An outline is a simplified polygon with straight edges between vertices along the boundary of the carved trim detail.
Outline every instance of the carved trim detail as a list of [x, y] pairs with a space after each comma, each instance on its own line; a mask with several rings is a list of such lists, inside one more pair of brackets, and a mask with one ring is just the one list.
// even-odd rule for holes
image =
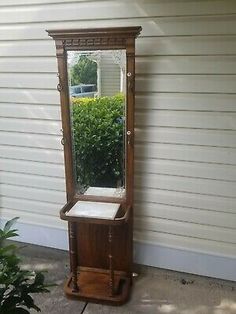
[[105, 46], [103, 47], [125, 46], [126, 44], [126, 40], [125, 38], [113, 37], [102, 37], [98, 38], [88, 38], [70, 39], [66, 39], [62, 40], [62, 44], [65, 50], [71, 47], [75, 48], [76, 47], [93, 47], [100, 46], [98, 47]]
[[77, 282], [78, 278], [77, 273], [77, 253], [76, 240], [77, 242], [76, 235], [76, 225], [75, 223], [71, 223], [70, 225], [69, 223], [69, 230], [70, 248], [70, 252], [72, 277], [72, 291], [74, 292], [78, 292], [79, 290], [78, 284]]

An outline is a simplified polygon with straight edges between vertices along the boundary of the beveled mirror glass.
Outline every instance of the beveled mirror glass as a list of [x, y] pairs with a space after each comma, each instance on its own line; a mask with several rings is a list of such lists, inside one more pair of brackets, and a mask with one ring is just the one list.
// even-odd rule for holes
[[126, 50], [97, 50], [77, 51], [67, 51], [67, 70], [69, 90], [70, 110], [72, 141], [73, 168], [74, 178], [77, 194], [83, 194], [88, 196], [111, 197], [125, 197], [125, 178], [126, 150], [125, 146], [126, 100]]

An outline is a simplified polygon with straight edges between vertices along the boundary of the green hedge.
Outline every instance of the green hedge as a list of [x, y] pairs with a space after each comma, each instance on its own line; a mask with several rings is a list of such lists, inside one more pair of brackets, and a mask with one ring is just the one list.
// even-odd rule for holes
[[77, 176], [77, 181], [82, 191], [89, 186], [112, 187], [123, 185], [123, 176], [124, 150], [123, 146], [124, 126], [124, 96], [121, 94], [111, 97], [85, 98], [72, 98], [72, 112], [73, 128], [74, 146], [75, 164]]

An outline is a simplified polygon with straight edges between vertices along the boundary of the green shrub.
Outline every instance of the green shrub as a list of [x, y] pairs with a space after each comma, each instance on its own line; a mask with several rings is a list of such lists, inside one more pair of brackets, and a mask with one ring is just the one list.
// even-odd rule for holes
[[75, 98], [71, 101], [73, 106], [72, 113], [75, 163], [76, 165], [77, 181], [82, 192], [87, 186], [113, 187], [121, 186], [123, 183], [124, 144], [123, 140], [124, 134], [124, 123], [123, 119], [124, 113], [124, 95], [120, 94], [111, 97], [87, 98]]
[[26, 270], [22, 270], [20, 266], [20, 260], [16, 253], [17, 248], [14, 244], [5, 243], [5, 240], [17, 236], [17, 230], [11, 228], [17, 218], [14, 218], [6, 223], [3, 229], [0, 229], [0, 314], [24, 314], [31, 313], [26, 309], [34, 309], [39, 312], [41, 310], [35, 304], [33, 299], [30, 294], [35, 293], [40, 293], [49, 292], [48, 287], [44, 283], [44, 276], [42, 272], [34, 272]]

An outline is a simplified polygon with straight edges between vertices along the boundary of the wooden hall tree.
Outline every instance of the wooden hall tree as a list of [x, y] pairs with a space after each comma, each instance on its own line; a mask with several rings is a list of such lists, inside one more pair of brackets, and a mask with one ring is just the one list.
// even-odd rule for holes
[[[67, 203], [60, 212], [61, 219], [68, 221], [71, 274], [65, 285], [65, 292], [67, 296], [77, 298], [81, 300], [119, 305], [127, 301], [130, 294], [132, 281], [133, 245], [133, 187], [134, 165], [134, 113], [135, 91], [135, 39], [141, 31], [141, 27], [123, 27], [119, 28], [109, 28], [70, 30], [51, 30], [47, 32], [55, 40], [58, 65], [58, 72], [62, 119], [62, 124], [66, 180]], [[96, 90], [98, 84], [80, 80], [77, 85], [71, 86], [70, 82], [71, 68], [76, 64], [78, 68], [89, 65], [92, 59], [96, 64], [98, 73], [98, 63], [105, 53], [110, 55], [109, 60], [114, 60], [115, 65], [120, 67], [116, 73], [120, 73], [119, 79], [123, 90], [117, 90], [118, 96], [110, 97], [100, 97]], [[112, 85], [114, 72], [104, 69], [105, 73], [99, 73], [99, 77], [107, 76]], [[103, 161], [106, 166], [111, 168], [101, 170], [101, 180], [95, 180]], [[84, 156], [85, 147], [81, 148], [80, 143], [81, 138], [87, 138], [85, 145], [88, 150], [88, 155]], [[86, 110], [88, 122], [80, 129], [80, 123], [84, 122], [84, 114]], [[107, 126], [106, 132], [98, 133], [102, 124]], [[97, 129], [91, 136], [91, 129], [97, 124]], [[101, 109], [104, 113], [102, 117], [96, 115]], [[97, 159], [101, 153], [105, 153], [101, 159]], [[97, 160], [97, 170], [93, 169]], [[95, 151], [95, 143], [99, 143]], [[104, 133], [111, 135], [106, 138]]]

